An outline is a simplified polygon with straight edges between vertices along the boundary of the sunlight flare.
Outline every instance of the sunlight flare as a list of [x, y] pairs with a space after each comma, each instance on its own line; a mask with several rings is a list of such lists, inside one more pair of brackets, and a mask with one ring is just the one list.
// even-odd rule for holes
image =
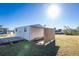
[[58, 17], [60, 13], [60, 7], [56, 4], [52, 4], [48, 7], [47, 11], [47, 15], [51, 18], [54, 19]]

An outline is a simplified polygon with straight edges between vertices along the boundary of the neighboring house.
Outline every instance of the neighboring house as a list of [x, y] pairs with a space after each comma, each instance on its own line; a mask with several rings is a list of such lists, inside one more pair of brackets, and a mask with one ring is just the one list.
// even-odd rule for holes
[[8, 28], [3, 28], [0, 24], [0, 34], [7, 34], [8, 32]]
[[8, 30], [8, 34], [14, 34], [14, 30]]
[[64, 34], [64, 30], [60, 29], [58, 29], [54, 32], [57, 34]]
[[76, 29], [79, 33], [79, 25]]
[[21, 37], [28, 40], [32, 40], [36, 38], [42, 38], [43, 37], [47, 40], [51, 39], [55, 39], [55, 29], [50, 28], [46, 28], [46, 27], [39, 24], [35, 24], [35, 25], [24, 26], [16, 28], [15, 29], [15, 34], [17, 37]]

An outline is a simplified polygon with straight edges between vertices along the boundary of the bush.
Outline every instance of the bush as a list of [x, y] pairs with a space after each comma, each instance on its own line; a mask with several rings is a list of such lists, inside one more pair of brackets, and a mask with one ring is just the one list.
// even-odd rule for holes
[[64, 29], [64, 34], [69, 35], [79, 35], [79, 31], [76, 30], [78, 29], [72, 29], [68, 26], [65, 26]]

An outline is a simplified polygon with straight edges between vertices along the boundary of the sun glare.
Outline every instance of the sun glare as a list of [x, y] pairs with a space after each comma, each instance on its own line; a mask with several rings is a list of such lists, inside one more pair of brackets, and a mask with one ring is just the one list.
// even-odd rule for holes
[[53, 4], [49, 6], [47, 10], [47, 14], [50, 18], [54, 19], [58, 17], [60, 13], [60, 9], [58, 5], [57, 4]]

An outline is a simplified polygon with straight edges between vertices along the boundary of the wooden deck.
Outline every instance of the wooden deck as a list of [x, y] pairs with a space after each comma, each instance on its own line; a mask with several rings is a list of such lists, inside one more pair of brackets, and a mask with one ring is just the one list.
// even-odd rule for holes
[[17, 42], [15, 41], [20, 41], [25, 40], [23, 38], [19, 37], [10, 37], [8, 38], [1, 38], [0, 40], [0, 44], [8, 43]]

